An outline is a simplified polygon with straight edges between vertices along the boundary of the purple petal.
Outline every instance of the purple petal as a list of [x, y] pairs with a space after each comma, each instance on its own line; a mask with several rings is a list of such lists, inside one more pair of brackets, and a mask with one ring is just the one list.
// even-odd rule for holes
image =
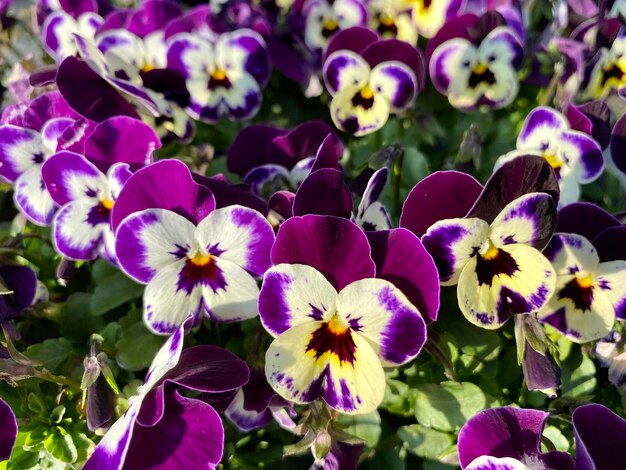
[[62, 117], [69, 117], [75, 119], [80, 118], [80, 115], [76, 113], [58, 91], [51, 91], [43, 94], [34, 99], [30, 104], [24, 114], [24, 127], [31, 128], [37, 130], [41, 130], [46, 122], [52, 119]]
[[270, 215], [272, 210], [285, 220], [293, 216], [293, 203], [296, 195], [288, 191], [278, 191], [272, 195], [268, 201], [268, 208]]
[[614, 126], [611, 134], [610, 147], [611, 156], [617, 168], [626, 174], [626, 152], [624, 152], [624, 148], [626, 148], [626, 115], [622, 115], [617, 121]]
[[578, 202], [566, 206], [559, 210], [556, 231], [563, 233], [572, 233], [581, 235], [592, 241], [608, 228], [620, 226], [622, 225], [619, 220], [595, 204], [586, 202]]
[[116, 202], [112, 214], [112, 225], [115, 231], [124, 218], [133, 213], [148, 208], [161, 208], [171, 210], [181, 215], [196, 224], [206, 217], [209, 213], [215, 209], [215, 200], [211, 191], [205, 187], [194, 182], [191, 172], [183, 163], [177, 160], [161, 160], [138, 171], [127, 181]]
[[47, 160], [42, 167], [42, 176], [48, 190], [54, 201], [61, 206], [74, 200], [88, 198], [97, 201], [101, 191], [106, 185], [105, 176], [94, 165], [81, 155], [71, 152], [63, 151], [54, 155]]
[[269, 163], [267, 156], [267, 150], [274, 139], [279, 136], [284, 135], [286, 131], [269, 126], [256, 124], [247, 126], [239, 132], [233, 141], [229, 149], [227, 156], [227, 166], [229, 171], [242, 175], [246, 174], [252, 169], [263, 164]]
[[518, 148], [527, 148], [526, 142], [536, 136], [540, 132], [550, 133], [551, 135], [568, 129], [568, 124], [562, 114], [550, 108], [542, 106], [534, 109], [529, 113], [525, 120], [517, 140], [518, 144]]
[[75, 57], [67, 57], [60, 65], [57, 73], [56, 82], [60, 92], [74, 110], [86, 118], [100, 122], [112, 117], [121, 115], [139, 118], [133, 106], [124, 99], [114, 88], [95, 72], [83, 61]]
[[395, 39], [389, 39], [372, 44], [364, 50], [362, 54], [364, 58], [372, 68], [381, 63], [390, 61], [399, 62], [406, 65], [410, 70], [414, 72], [417, 79], [417, 91], [423, 89], [425, 82], [425, 76], [426, 72], [423, 55], [421, 51], [415, 47], [403, 41]]
[[271, 255], [273, 263], [305, 264], [313, 267], [324, 274], [337, 290], [341, 290], [345, 286], [357, 280], [375, 276], [375, 265], [370, 255], [370, 248], [366, 236], [360, 228], [348, 220], [336, 217], [313, 215], [307, 215], [300, 217], [293, 217], [287, 220], [280, 228]]
[[93, 385], [88, 388], [87, 393], [86, 415], [88, 429], [92, 432], [99, 430], [105, 430], [110, 428], [114, 421], [115, 414], [114, 403], [114, 394], [104, 375], [100, 374]]
[[102, 206], [97, 200], [92, 202], [80, 200], [70, 202], [63, 206], [54, 219], [53, 240], [55, 249], [66, 258], [75, 261], [94, 259], [98, 257], [105, 232], [110, 226], [110, 212]]
[[[140, 470], [147, 469], [156, 470], [198, 468], [205, 467], [214, 468], [222, 458], [224, 438], [223, 426], [218, 414], [210, 405], [196, 399], [182, 397], [178, 392], [172, 391], [165, 396], [165, 412], [161, 420], [154, 426], [148, 427], [136, 425], [124, 464], [125, 468]], [[145, 451], [151, 449], [150, 453]]]
[[597, 250], [601, 262], [605, 262], [619, 260], [626, 260], [626, 227], [622, 226], [618, 226], [607, 229], [594, 239], [593, 243]]
[[609, 145], [611, 135], [610, 114], [610, 110], [607, 104], [604, 100], [594, 100], [577, 106], [570, 102], [565, 110], [565, 114], [570, 124], [571, 128], [585, 133], [593, 137], [600, 145], [603, 150]]
[[[264, 41], [260, 35], [253, 31], [248, 29], [240, 29], [235, 32], [224, 35], [220, 38], [219, 47], [221, 46], [225, 54], [233, 53], [233, 57], [243, 54], [246, 58], [244, 66], [245, 71], [252, 75], [260, 86], [264, 87], [267, 83], [269, 79], [271, 71], [271, 65], [268, 51]], [[223, 42], [221, 38], [226, 38]]]
[[559, 187], [553, 170], [543, 157], [522, 156], [504, 164], [490, 177], [474, 205], [467, 215], [469, 217], [477, 217], [491, 223], [502, 209], [508, 204], [522, 195], [533, 192], [545, 192], [553, 198], [554, 202], [558, 204]]
[[339, 217], [350, 218], [352, 211], [352, 197], [350, 192], [344, 181], [344, 176], [342, 172], [334, 169], [323, 168], [312, 173], [303, 181], [296, 193], [293, 206], [293, 214], [297, 216], [300, 215], [313, 214], [335, 216]]
[[625, 463], [622, 446], [626, 439], [626, 421], [606, 407], [598, 404], [589, 404], [576, 408], [572, 416], [576, 443], [576, 469], [603, 469], [607, 470], [620, 467]]
[[359, 54], [372, 44], [379, 41], [379, 36], [374, 32], [367, 28], [359, 26], [355, 26], [341, 31], [333, 35], [324, 53], [323, 62], [326, 62], [327, 58], [334, 52], [341, 50], [349, 50]]
[[35, 298], [37, 286], [37, 281], [35, 273], [29, 267], [23, 266], [18, 266], [9, 265], [0, 267], [0, 277], [6, 286], [13, 293], [0, 296], [0, 323], [4, 323], [19, 317], [23, 310], [30, 306], [33, 302]]
[[19, 176], [29, 169], [42, 163], [50, 150], [45, 144], [40, 134], [34, 130], [10, 125], [0, 126], [0, 175], [11, 183], [15, 182]]
[[233, 205], [239, 205], [250, 208], [264, 215], [267, 213], [267, 208], [264, 200], [252, 192], [251, 186], [246, 184], [232, 184], [218, 175], [209, 177], [193, 173], [192, 176], [195, 182], [209, 189], [214, 195], [216, 208], [221, 208]]
[[412, 189], [404, 203], [400, 219], [400, 226], [408, 229], [420, 237], [427, 231], [430, 226], [440, 220], [451, 218], [459, 218], [465, 216], [476, 200], [482, 189], [480, 183], [470, 175], [454, 171], [440, 171], [432, 174], [421, 181]]
[[10, 458], [16, 439], [18, 428], [15, 416], [12, 410], [8, 404], [2, 400], [0, 400], [0, 429], [2, 429], [2, 434], [0, 438], [0, 460], [7, 460]]
[[176, 2], [168, 0], [148, 0], [142, 2], [140, 7], [128, 17], [127, 30], [142, 38], [153, 32], [164, 28], [169, 22], [182, 14], [182, 7]]
[[427, 322], [436, 321], [439, 308], [439, 278], [435, 263], [418, 238], [406, 229], [399, 228], [386, 231], [366, 232], [371, 247], [372, 257], [376, 265], [376, 277], [387, 280], [399, 288], [416, 307]]
[[125, 116], [118, 116], [106, 120], [95, 127], [94, 131], [88, 138], [85, 144], [85, 156], [104, 173], [114, 164], [120, 162], [132, 164], [140, 167], [152, 163], [154, 152], [162, 146], [159, 137], [151, 127], [139, 120]]
[[[585, 134], [578, 131], [565, 131], [560, 134], [561, 144], [567, 147], [573, 164], [578, 163], [578, 178], [581, 183], [587, 183], [593, 181], [601, 174], [604, 169], [604, 159], [601, 148], [597, 142]], [[575, 161], [578, 156], [579, 162]]]
[[59, 0], [59, 3], [63, 11], [68, 13], [77, 18], [84, 13], [91, 12], [98, 12], [98, 5], [96, 0]]

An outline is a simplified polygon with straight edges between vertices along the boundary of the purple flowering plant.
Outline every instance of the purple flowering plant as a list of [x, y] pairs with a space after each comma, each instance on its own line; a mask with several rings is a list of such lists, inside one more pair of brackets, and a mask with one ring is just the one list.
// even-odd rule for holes
[[0, 469], [330, 469], [607, 470], [626, 468], [622, 446], [626, 433], [626, 1], [523, 2], [515, 0], [21, 0], [0, 5]]

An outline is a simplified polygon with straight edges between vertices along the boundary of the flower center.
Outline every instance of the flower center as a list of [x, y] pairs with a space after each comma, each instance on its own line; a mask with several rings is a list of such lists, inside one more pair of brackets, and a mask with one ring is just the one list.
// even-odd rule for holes
[[489, 86], [494, 84], [496, 82], [495, 75], [491, 71], [486, 65], [482, 63], [478, 63], [472, 68], [468, 84], [470, 88], [476, 88], [483, 83]]
[[322, 36], [326, 38], [328, 38], [333, 34], [339, 29], [339, 26], [337, 22], [334, 18], [329, 18], [322, 23]]
[[476, 273], [479, 285], [487, 285], [491, 288], [494, 278], [502, 275], [511, 276], [519, 270], [518, 264], [512, 256], [506, 251], [494, 246], [492, 242], [488, 240], [477, 256]]
[[549, 151], [545, 150], [543, 154], [544, 158], [551, 167], [556, 170], [562, 167], [562, 163], [561, 161], [554, 152]]
[[107, 198], [100, 200], [100, 204], [106, 209], [110, 211], [114, 206], [114, 201], [108, 198]]
[[204, 255], [199, 251], [191, 258], [190, 259], [190, 263], [196, 266], [206, 266], [210, 263], [212, 262], [213, 255]]
[[305, 351], [312, 354], [315, 359], [320, 359], [328, 353], [341, 364], [345, 362], [353, 364], [355, 360], [356, 347], [350, 327], [344, 324], [338, 314], [334, 314], [330, 321], [321, 323], [320, 327], [312, 333], [308, 344]]
[[583, 312], [591, 310], [591, 306], [593, 301], [593, 297], [594, 283], [592, 275], [578, 273], [576, 277], [563, 286], [557, 293], [557, 299], [567, 299], [571, 300], [577, 310], [581, 310]]
[[218, 67], [211, 74], [209, 80], [208, 87], [211, 91], [219, 87], [224, 87], [222, 88], [230, 89], [232, 85], [225, 71]]
[[354, 107], [360, 106], [362, 108], [367, 110], [373, 107], [374, 101], [374, 94], [371, 88], [367, 84], [359, 91], [354, 95], [351, 101]]

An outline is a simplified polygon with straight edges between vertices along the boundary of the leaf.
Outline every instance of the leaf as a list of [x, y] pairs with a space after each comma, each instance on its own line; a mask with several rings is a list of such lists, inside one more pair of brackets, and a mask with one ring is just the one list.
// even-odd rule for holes
[[138, 284], [119, 271], [114, 271], [113, 273], [97, 281], [97, 285], [90, 300], [91, 313], [96, 316], [100, 316], [129, 301], [141, 297], [144, 289], [143, 285]]
[[65, 338], [46, 339], [41, 343], [29, 346], [25, 351], [25, 355], [34, 360], [41, 362], [44, 368], [53, 371], [56, 369], [68, 358], [72, 351], [72, 344]]
[[344, 431], [365, 441], [368, 447], [372, 448], [376, 447], [381, 435], [381, 419], [377, 410], [370, 413], [359, 415], [349, 415], [343, 414], [339, 415], [337, 422]]
[[462, 383], [452, 382], [442, 382], [440, 385], [430, 384], [417, 386], [414, 392], [415, 406], [415, 416], [419, 423], [429, 427], [444, 431], [456, 431], [472, 416], [488, 406], [488, 401], [486, 396], [480, 388], [474, 384], [467, 382]]
[[561, 378], [562, 382], [562, 397], [578, 397], [592, 394], [597, 385], [596, 372], [596, 368], [592, 360], [585, 354], [581, 354], [580, 349], [576, 349], [561, 366], [562, 372]]
[[105, 325], [102, 319], [93, 315], [90, 308], [91, 298], [91, 294], [83, 292], [78, 292], [69, 296], [67, 300], [62, 306], [60, 315], [59, 328], [61, 333], [64, 337], [77, 342], [85, 341], [91, 334], [99, 332]]
[[149, 332], [141, 320], [127, 327], [123, 327], [120, 331], [119, 339], [116, 344], [117, 351], [116, 360], [120, 367], [132, 371], [138, 371], [147, 368], [151, 363], [157, 352], [165, 340], [165, 338], [156, 336]]
[[452, 445], [453, 441], [451, 436], [445, 433], [432, 429], [426, 427], [419, 424], [413, 424], [415, 425], [403, 426], [398, 429], [398, 435], [403, 442], [405, 447], [411, 452], [416, 455], [424, 458], [437, 459], [442, 452]]
[[45, 447], [53, 456], [62, 461], [68, 463], [72, 463], [76, 461], [78, 457], [78, 452], [71, 435], [61, 428], [57, 426], [57, 431], [49, 436], [44, 442]]

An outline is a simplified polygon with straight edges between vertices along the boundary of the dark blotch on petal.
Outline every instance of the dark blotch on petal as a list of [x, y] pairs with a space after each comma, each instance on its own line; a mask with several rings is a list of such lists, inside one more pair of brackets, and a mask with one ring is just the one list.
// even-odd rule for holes
[[558, 299], [562, 299], [566, 298], [572, 301], [577, 309], [584, 312], [590, 310], [593, 299], [593, 292], [594, 286], [587, 283], [577, 278], [575, 278], [570, 281], [557, 293]]
[[512, 256], [504, 250], [493, 248], [493, 254], [481, 255], [477, 256], [476, 274], [480, 285], [486, 285], [491, 286], [494, 277], [504, 274], [505, 275], [512, 276], [518, 269], [518, 265]]
[[353, 365], [355, 357], [356, 346], [349, 328], [335, 327], [336, 321], [334, 319], [329, 322], [322, 323], [320, 327], [312, 333], [311, 338], [307, 346], [306, 351], [315, 351], [315, 355], [316, 359], [329, 352], [337, 356], [341, 363], [348, 362]]

